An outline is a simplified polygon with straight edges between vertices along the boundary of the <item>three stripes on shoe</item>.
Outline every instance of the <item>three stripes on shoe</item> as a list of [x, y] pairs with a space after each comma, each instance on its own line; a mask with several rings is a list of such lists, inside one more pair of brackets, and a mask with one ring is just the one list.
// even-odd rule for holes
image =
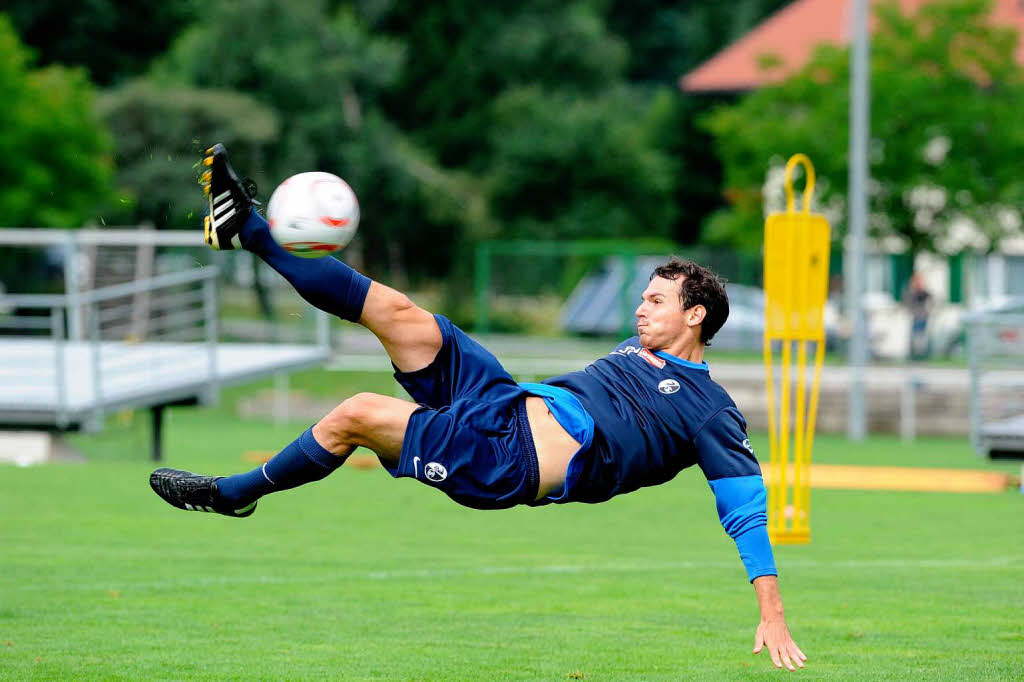
[[[212, 209], [210, 219], [212, 229], [215, 230], [220, 225], [235, 215], [236, 211], [235, 205], [231, 198], [231, 190], [227, 190], [213, 198], [212, 202]], [[231, 238], [232, 245], [237, 248], [241, 248], [240, 238], [236, 235]]]
[[213, 199], [213, 208], [212, 223], [215, 228], [221, 221], [229, 219], [235, 213], [235, 209], [233, 203], [230, 199], [230, 191], [225, 191]]
[[[213, 513], [221, 513], [212, 507], [201, 505], [194, 505], [187, 503], [183, 503], [186, 510]], [[240, 509], [234, 510], [234, 514], [243, 514], [255, 506], [257, 502], [253, 502], [248, 505]]]

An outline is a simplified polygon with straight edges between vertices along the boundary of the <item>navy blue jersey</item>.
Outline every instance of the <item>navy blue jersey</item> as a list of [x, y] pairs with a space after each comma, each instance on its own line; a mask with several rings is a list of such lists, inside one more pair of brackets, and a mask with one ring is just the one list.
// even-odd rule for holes
[[594, 433], [590, 447], [575, 456], [570, 465], [564, 494], [554, 502], [599, 502], [643, 487], [664, 483], [695, 463], [701, 468], [715, 495], [720, 520], [728, 534], [735, 540], [750, 578], [776, 574], [766, 528], [766, 494], [759, 465], [747, 438], [745, 421], [728, 393], [711, 379], [707, 363], [692, 363], [663, 352], [643, 349], [637, 336], [620, 344], [614, 351], [578, 371], [544, 380], [545, 384], [564, 388], [573, 393], [593, 419]]
[[614, 351], [579, 371], [548, 379], [544, 383], [565, 388], [574, 394], [594, 420], [595, 431], [591, 447], [579, 456], [578, 474], [567, 494], [567, 501], [601, 502], [615, 495], [668, 481], [684, 469], [697, 463], [709, 481], [729, 477], [760, 476], [761, 472], [745, 434], [746, 423], [727, 392], [710, 378], [707, 364], [689, 362], [661, 352], [652, 352], [642, 348], [636, 336], [619, 345]]

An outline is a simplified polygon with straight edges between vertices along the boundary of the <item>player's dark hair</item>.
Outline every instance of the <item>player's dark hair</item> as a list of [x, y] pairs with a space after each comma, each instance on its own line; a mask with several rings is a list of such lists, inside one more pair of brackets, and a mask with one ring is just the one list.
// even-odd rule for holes
[[673, 281], [683, 276], [680, 292], [680, 303], [683, 311], [698, 305], [705, 307], [706, 314], [701, 326], [701, 342], [706, 346], [710, 345], [711, 340], [727, 319], [729, 314], [729, 304], [724, 280], [711, 270], [692, 261], [672, 256], [667, 263], [656, 268], [651, 275], [651, 280], [658, 276]]

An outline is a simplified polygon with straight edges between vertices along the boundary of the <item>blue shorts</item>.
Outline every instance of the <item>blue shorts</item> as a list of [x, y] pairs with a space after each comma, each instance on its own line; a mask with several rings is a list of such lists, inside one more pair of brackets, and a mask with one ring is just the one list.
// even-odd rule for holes
[[493, 355], [443, 316], [435, 315], [442, 337], [442, 347], [429, 366], [413, 372], [395, 372], [395, 378], [421, 407], [410, 415], [397, 468], [387, 468], [393, 477], [411, 477], [438, 488], [458, 503], [475, 509], [501, 509], [535, 501], [538, 492], [539, 480], [538, 461], [525, 409], [526, 390], [518, 385]]

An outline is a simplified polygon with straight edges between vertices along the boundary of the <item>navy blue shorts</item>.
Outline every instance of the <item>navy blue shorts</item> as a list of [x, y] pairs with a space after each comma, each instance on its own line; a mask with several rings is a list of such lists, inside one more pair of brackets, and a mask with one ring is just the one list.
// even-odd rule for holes
[[539, 472], [536, 453], [525, 410], [527, 391], [518, 385], [493, 355], [443, 316], [434, 315], [443, 338], [441, 349], [429, 366], [413, 372], [395, 372], [395, 378], [421, 407], [410, 416], [397, 468], [387, 470], [395, 477], [412, 477], [439, 489], [460, 504], [477, 509], [502, 509], [534, 501], [538, 492]]

